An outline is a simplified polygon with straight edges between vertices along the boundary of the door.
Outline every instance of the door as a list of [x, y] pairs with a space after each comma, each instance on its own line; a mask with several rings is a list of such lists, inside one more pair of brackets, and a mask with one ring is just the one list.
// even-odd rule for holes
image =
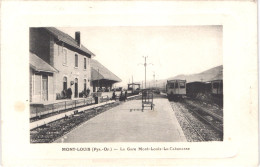
[[47, 101], [48, 99], [48, 76], [46, 75], [42, 75], [42, 101]]
[[75, 93], [74, 97], [77, 98], [78, 96], [78, 79], [76, 77], [75, 82]]
[[175, 92], [174, 93], [175, 95], [179, 94], [179, 84], [176, 80], [175, 85]]

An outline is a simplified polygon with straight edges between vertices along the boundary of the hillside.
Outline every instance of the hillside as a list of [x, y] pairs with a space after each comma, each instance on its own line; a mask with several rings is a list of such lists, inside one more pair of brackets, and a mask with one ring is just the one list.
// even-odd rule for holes
[[[167, 81], [167, 80], [178, 79], [182, 79], [187, 81], [187, 83], [191, 82], [200, 81], [206, 82], [209, 81], [223, 79], [223, 65], [221, 65], [207, 70], [200, 73], [193, 74], [187, 75], [185, 75], [183, 74], [172, 77], [166, 79], [160, 80], [157, 81], [157, 86], [160, 87], [164, 87]], [[151, 85], [154, 84], [154, 82], [151, 82]], [[149, 81], [148, 80], [147, 85], [149, 85]]]
[[200, 73], [188, 75], [179, 75], [174, 77], [168, 78], [168, 80], [173, 79], [186, 79], [187, 81], [188, 82], [201, 81], [205, 82], [214, 80], [223, 79], [223, 65], [221, 65], [216, 67], [215, 67], [208, 70], [204, 71]]

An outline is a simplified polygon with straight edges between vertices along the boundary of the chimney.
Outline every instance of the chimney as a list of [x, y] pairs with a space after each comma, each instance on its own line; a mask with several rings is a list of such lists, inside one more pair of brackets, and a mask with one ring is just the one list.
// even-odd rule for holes
[[80, 32], [78, 31], [76, 32], [75, 33], [75, 39], [78, 45], [80, 46], [81, 42], [80, 44]]

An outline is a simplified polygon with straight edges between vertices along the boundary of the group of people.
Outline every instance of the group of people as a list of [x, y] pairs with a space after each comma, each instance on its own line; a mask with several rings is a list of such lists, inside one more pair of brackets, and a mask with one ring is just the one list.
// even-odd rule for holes
[[[127, 91], [126, 89], [124, 94], [122, 89], [119, 97], [119, 101], [126, 101], [127, 99]], [[112, 99], [115, 100], [116, 100], [116, 93], [117, 92], [113, 91]]]
[[71, 99], [72, 95], [72, 91], [71, 88], [69, 88], [67, 89], [62, 91], [62, 97], [65, 98]]
[[[73, 89], [69, 88], [62, 91], [62, 97], [65, 98], [71, 99], [72, 97], [72, 90]], [[85, 89], [87, 90], [84, 90], [81, 92], [79, 94], [80, 97], [88, 97], [89, 93], [90, 93], [90, 89]]]

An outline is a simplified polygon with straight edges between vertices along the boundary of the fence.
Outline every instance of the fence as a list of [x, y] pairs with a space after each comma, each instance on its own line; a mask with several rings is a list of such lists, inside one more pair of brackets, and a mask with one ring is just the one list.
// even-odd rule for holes
[[101, 104], [102, 102], [106, 102], [110, 100], [109, 96], [102, 96], [100, 99]]
[[39, 106], [31, 105], [30, 108], [30, 118], [36, 117], [40, 117], [44, 115], [53, 113], [75, 108], [88, 105], [95, 103], [95, 100], [92, 98], [88, 98], [86, 99], [72, 100], [60, 102], [50, 104]]

